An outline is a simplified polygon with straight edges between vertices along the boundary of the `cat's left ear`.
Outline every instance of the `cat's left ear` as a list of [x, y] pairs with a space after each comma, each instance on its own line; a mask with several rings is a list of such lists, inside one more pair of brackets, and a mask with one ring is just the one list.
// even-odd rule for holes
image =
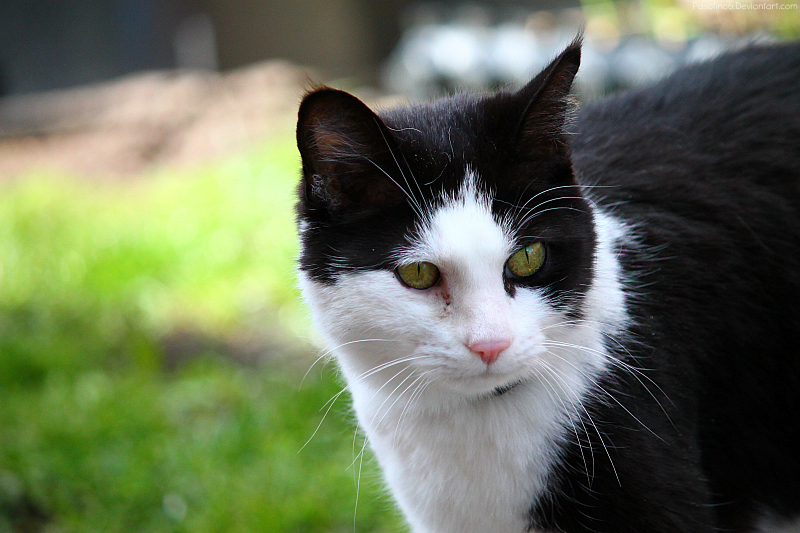
[[538, 156], [566, 153], [566, 134], [565, 129], [573, 103], [570, 94], [571, 87], [580, 65], [582, 37], [578, 36], [568, 47], [529, 83], [517, 92], [516, 98], [526, 106], [517, 129], [516, 138], [517, 151], [523, 156]]

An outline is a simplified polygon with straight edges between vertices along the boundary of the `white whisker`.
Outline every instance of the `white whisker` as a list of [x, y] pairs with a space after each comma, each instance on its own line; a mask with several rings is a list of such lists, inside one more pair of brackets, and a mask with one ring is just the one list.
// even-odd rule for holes
[[[618, 405], [630, 416], [646, 430], [660, 440], [667, 442], [652, 430], [637, 417], [612, 394], [601, 386], [597, 382], [593, 382], [596, 388], [608, 398], [614, 401]], [[577, 370], [588, 379], [590, 378], [580, 369], [570, 361], [551, 350], [548, 353], [562, 360]], [[576, 345], [571, 348], [586, 351], [592, 351], [588, 348], [583, 346]], [[561, 344], [563, 345], [553, 344], [553, 346], [564, 348], [563, 343]]]
[[[606, 444], [603, 438], [603, 434], [599, 429], [583, 403], [580, 403], [581, 408], [585, 414], [590, 424], [594, 429], [608, 458], [618, 482], [621, 484], [617, 471], [610, 453]], [[543, 365], [547, 368], [550, 369], [551, 373], [562, 385], [562, 390], [568, 395], [568, 391], [569, 387], [557, 373], [547, 365]], [[553, 355], [570, 364], [570, 363], [556, 354], [549, 352]], [[586, 432], [587, 439], [590, 440], [589, 432]], [[585, 426], [583, 431], [586, 431]]]
[[[419, 398], [423, 393], [426, 388], [430, 385], [431, 381], [425, 381], [424, 379], [420, 379], [419, 382], [406, 403], [399, 417], [392, 442], [396, 444], [398, 434], [401, 430], [401, 427], [407, 414], [411, 410], [412, 406]], [[424, 378], [431, 371], [426, 371], [421, 374], [419, 378]]]
[[361, 339], [343, 343], [327, 350], [318, 357], [315, 360], [304, 374], [298, 387], [298, 389], [303, 387], [302, 386], [309, 373], [318, 362], [329, 357], [334, 351], [345, 346], [358, 343], [369, 342], [397, 342], [397, 339]]
[[398, 394], [394, 400], [384, 412], [380, 419], [376, 422], [376, 418], [381, 412], [381, 410], [387, 402], [407, 380], [415, 376], [414, 372], [410, 372], [386, 397], [379, 407], [376, 409], [371, 422], [373, 426], [377, 427], [381, 426], [382, 422], [391, 411], [391, 410], [402, 397], [404, 393], [408, 391], [418, 380], [422, 379], [421, 376], [417, 376], [402, 392]]
[[[591, 486], [591, 479], [589, 475], [589, 470], [587, 461], [578, 431], [577, 425], [575, 424], [572, 410], [576, 411], [574, 401], [570, 400], [574, 410], [567, 409], [563, 399], [557, 394], [555, 394], [555, 388], [546, 374], [536, 369], [536, 376], [543, 380], [548, 395], [553, 401], [558, 400], [570, 421], [571, 428], [576, 438], [576, 444], [578, 445], [587, 475], [587, 481]], [[577, 416], [589, 443], [589, 450], [593, 461], [592, 474], [594, 471], [594, 458], [593, 451], [590, 439], [584, 423], [579, 414]], [[553, 374], [556, 372], [545, 362], [543, 362], [543, 370]]]
[[328, 414], [341, 394], [345, 392], [348, 389], [344, 388], [334, 395], [321, 409], [326, 405], [330, 404], [324, 414], [322, 418], [314, 431], [307, 441], [303, 445], [297, 452], [299, 454], [313, 439], [319, 430]]
[[360, 381], [365, 379], [384, 369], [389, 368], [396, 365], [416, 360], [424, 359], [428, 356], [415, 356], [403, 358], [395, 360], [389, 361], [385, 363], [378, 365], [356, 377], [355, 379]]

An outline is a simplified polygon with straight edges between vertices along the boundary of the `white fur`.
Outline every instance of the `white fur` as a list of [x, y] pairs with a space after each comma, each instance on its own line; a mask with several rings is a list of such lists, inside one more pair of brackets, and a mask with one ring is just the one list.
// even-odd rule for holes
[[[387, 481], [415, 533], [520, 533], [527, 530], [529, 507], [545, 490], [545, 482], [564, 440], [575, 434], [573, 425], [584, 423], [582, 405], [593, 383], [610, 365], [601, 337], [621, 331], [626, 320], [624, 295], [612, 243], [624, 233], [611, 218], [595, 212], [598, 241], [595, 279], [587, 294], [585, 320], [574, 322], [547, 303], [540, 291], [518, 288], [513, 299], [505, 292], [502, 279], [505, 261], [518, 248], [508, 228], [491, 214], [489, 201], [477, 193], [470, 172], [462, 189], [416, 229], [410, 248], [398, 251], [398, 262], [428, 261], [440, 267], [442, 285], [426, 291], [409, 290], [388, 271], [346, 273], [333, 285], [317, 284], [301, 273], [301, 287], [320, 331], [334, 352], [351, 390], [354, 408], [381, 465]], [[511, 340], [512, 344], [489, 366], [467, 348], [468, 343], [500, 337]], [[493, 389], [523, 380], [521, 384], [503, 396], [492, 396]]]

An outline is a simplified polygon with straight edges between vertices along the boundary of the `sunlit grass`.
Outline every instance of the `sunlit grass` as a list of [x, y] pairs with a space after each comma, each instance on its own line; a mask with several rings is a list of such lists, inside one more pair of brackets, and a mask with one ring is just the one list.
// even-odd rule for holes
[[153, 327], [171, 326], [177, 319], [223, 328], [263, 307], [293, 306], [292, 264], [295, 248], [293, 206], [293, 184], [297, 177], [295, 152], [288, 143], [281, 142], [248, 156], [235, 157], [195, 172], [162, 173], [126, 185], [68, 180], [61, 176], [36, 176], [4, 186], [0, 203], [0, 266], [3, 278], [2, 302], [19, 303], [42, 297], [71, 299], [77, 289], [87, 299], [115, 304], [127, 302], [136, 306]]
[[[356, 461], [361, 442], [347, 418], [344, 394], [306, 447], [323, 415], [325, 403], [343, 387], [332, 370], [315, 367], [301, 387], [302, 376], [317, 354], [301, 340], [308, 335], [305, 314], [298, 302], [293, 273], [296, 250], [293, 207], [298, 162], [289, 138], [193, 171], [163, 171], [125, 183], [102, 183], [51, 175], [28, 176], [0, 185], [0, 531], [151, 532], [297, 532], [402, 531], [389, 503], [375, 494], [376, 469], [366, 460], [356, 516]], [[178, 362], [170, 360], [167, 339], [177, 331], [221, 342], [204, 345]], [[225, 349], [244, 339], [257, 339], [260, 361], [243, 363]]]
[[[300, 390], [274, 367], [259, 372], [208, 361], [188, 365], [174, 375], [163, 378], [147, 374], [87, 372], [70, 379], [50, 377], [38, 390], [10, 394], [0, 412], [4, 443], [0, 458], [5, 484], [3, 499], [29, 497], [61, 530], [110, 532], [151, 531], [252, 531], [263, 532], [344, 531], [390, 531], [391, 508], [386, 501], [375, 501], [374, 485], [355, 511], [357, 463], [353, 464], [353, 430], [332, 415], [304, 449], [322, 415], [318, 410], [340, 387], [330, 378], [312, 379]], [[374, 470], [368, 467], [363, 480], [368, 488], [375, 480]]]

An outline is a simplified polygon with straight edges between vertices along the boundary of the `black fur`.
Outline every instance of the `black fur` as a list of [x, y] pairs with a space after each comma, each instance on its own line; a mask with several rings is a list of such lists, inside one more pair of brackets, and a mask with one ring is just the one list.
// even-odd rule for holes
[[392, 252], [403, 244], [420, 216], [413, 204], [435, 205], [459, 187], [468, 166], [481, 176], [480, 186], [494, 195], [493, 211], [500, 218], [531, 198], [556, 208], [529, 221], [520, 231], [521, 240], [543, 239], [547, 248], [546, 266], [529, 280], [506, 279], [509, 294], [522, 282], [546, 286], [556, 303], [579, 315], [581, 298], [592, 278], [595, 238], [589, 200], [633, 226], [637, 242], [617, 251], [631, 281], [630, 313], [634, 321], [624, 346], [609, 341], [609, 350], [640, 372], [614, 369], [586, 405], [592, 420], [578, 440], [566, 445], [546, 497], [531, 504], [530, 527], [569, 533], [604, 532], [611, 533], [749, 531], [766, 512], [788, 517], [800, 514], [800, 89], [800, 44], [747, 49], [679, 72], [654, 87], [635, 90], [583, 110], [569, 130], [568, 92], [579, 63], [580, 45], [576, 42], [522, 90], [487, 96], [462, 96], [375, 114], [349, 94], [327, 88], [308, 94], [300, 109], [297, 140], [304, 164], [297, 215], [304, 225], [300, 267], [320, 283], [338, 283], [338, 273], [355, 269], [393, 269]]
[[658, 436], [635, 424], [616, 402], [595, 406], [594, 419], [604, 421], [601, 428], [620, 481], [615, 480], [608, 457], [598, 452], [599, 435], [591, 436], [598, 473], [588, 479], [582, 469], [569, 467], [581, 458], [575, 445], [568, 452], [560, 478], [553, 481], [560, 496], [534, 506], [534, 522], [568, 531], [752, 531], [752, 524], [768, 511], [785, 516], [800, 515], [800, 198], [800, 45], [791, 44], [742, 51], [706, 64], [686, 68], [656, 86], [632, 91], [587, 109], [580, 116], [572, 146], [575, 172], [581, 182], [605, 186], [592, 194], [620, 218], [636, 223], [644, 248], [623, 251], [623, 263], [642, 287], [633, 303], [635, 343], [625, 348], [635, 357], [633, 364], [649, 369], [642, 381], [621, 374], [608, 387], [615, 391], [614, 397]]

